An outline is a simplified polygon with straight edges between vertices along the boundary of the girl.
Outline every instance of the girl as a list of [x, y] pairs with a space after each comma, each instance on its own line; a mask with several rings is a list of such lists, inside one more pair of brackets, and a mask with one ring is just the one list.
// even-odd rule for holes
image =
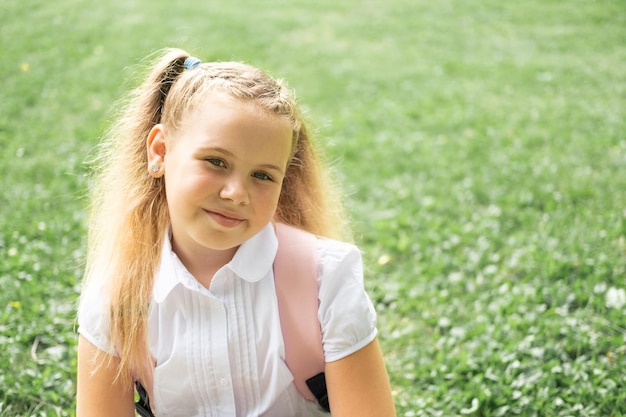
[[155, 63], [146, 81], [132, 95], [103, 142], [96, 166], [86, 275], [79, 311], [77, 416], [134, 416], [135, 381], [148, 392], [149, 410], [157, 416], [315, 416], [329, 415], [299, 393], [286, 363], [272, 268], [278, 245], [273, 222], [285, 223], [320, 236], [317, 240], [319, 319], [322, 331], [328, 397], [333, 416], [395, 416], [388, 378], [376, 335], [374, 310], [363, 288], [361, 258], [355, 246], [330, 239], [342, 237], [342, 219], [337, 201], [322, 169], [294, 99], [285, 86], [253, 67], [238, 63], [203, 63], [181, 50], [167, 50]]

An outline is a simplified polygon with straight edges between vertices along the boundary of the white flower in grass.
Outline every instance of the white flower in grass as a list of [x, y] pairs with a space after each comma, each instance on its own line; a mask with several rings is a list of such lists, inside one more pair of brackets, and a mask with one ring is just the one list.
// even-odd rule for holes
[[604, 283], [600, 283], [595, 285], [593, 290], [595, 294], [596, 293], [604, 293], [606, 290], [606, 284]]
[[605, 304], [607, 308], [611, 308], [620, 309], [626, 305], [626, 293], [625, 289], [610, 287], [606, 294], [606, 299]]
[[446, 328], [450, 327], [451, 323], [450, 319], [449, 319], [446, 317], [441, 317], [438, 321], [438, 326], [442, 328]]
[[466, 415], [475, 413], [478, 409], [479, 407], [479, 401], [477, 398], [473, 398], [471, 402], [471, 407], [461, 409], [460, 412], [461, 414]]

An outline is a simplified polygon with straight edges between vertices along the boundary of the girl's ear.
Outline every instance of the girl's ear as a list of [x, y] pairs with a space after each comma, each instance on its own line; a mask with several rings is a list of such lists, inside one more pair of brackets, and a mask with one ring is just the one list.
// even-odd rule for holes
[[164, 127], [162, 124], [155, 124], [150, 131], [147, 138], [147, 152], [148, 166], [147, 168], [150, 175], [154, 178], [159, 178], [163, 176], [165, 172], [165, 167], [166, 141]]

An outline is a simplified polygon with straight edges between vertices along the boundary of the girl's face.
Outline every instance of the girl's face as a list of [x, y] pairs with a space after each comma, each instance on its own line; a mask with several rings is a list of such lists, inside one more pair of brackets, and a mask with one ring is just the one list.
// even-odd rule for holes
[[151, 164], [156, 163], [163, 168], [152, 176], [165, 176], [165, 186], [173, 237], [173, 246], [179, 257], [201, 259], [207, 255], [207, 250], [216, 251], [233, 250], [268, 224], [274, 216], [291, 150], [292, 129], [288, 120], [272, 114], [253, 103], [234, 99], [224, 94], [211, 94], [181, 121], [181, 128], [175, 131], [168, 131], [161, 125], [155, 125], [148, 139], [148, 151]]

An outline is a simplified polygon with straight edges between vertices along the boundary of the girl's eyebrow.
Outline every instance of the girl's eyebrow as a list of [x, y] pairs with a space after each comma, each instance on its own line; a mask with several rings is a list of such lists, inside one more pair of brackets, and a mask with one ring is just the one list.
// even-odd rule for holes
[[267, 170], [273, 170], [281, 174], [282, 175], [284, 174], [284, 170], [277, 166], [272, 164], [263, 164], [259, 166]]
[[[218, 146], [209, 146], [200, 148], [200, 151], [205, 152], [210, 151], [217, 152], [229, 157], [234, 158], [235, 156], [233, 153], [226, 149]], [[273, 164], [260, 164], [259, 167], [268, 170], [274, 170], [284, 176], [284, 169], [282, 169], [278, 166]]]
[[204, 152], [209, 152], [207, 151], [215, 152], [215, 151], [223, 154], [230, 157], [234, 157], [235, 156], [233, 153], [226, 149], [218, 146], [207, 146], [199, 148], [199, 151]]

